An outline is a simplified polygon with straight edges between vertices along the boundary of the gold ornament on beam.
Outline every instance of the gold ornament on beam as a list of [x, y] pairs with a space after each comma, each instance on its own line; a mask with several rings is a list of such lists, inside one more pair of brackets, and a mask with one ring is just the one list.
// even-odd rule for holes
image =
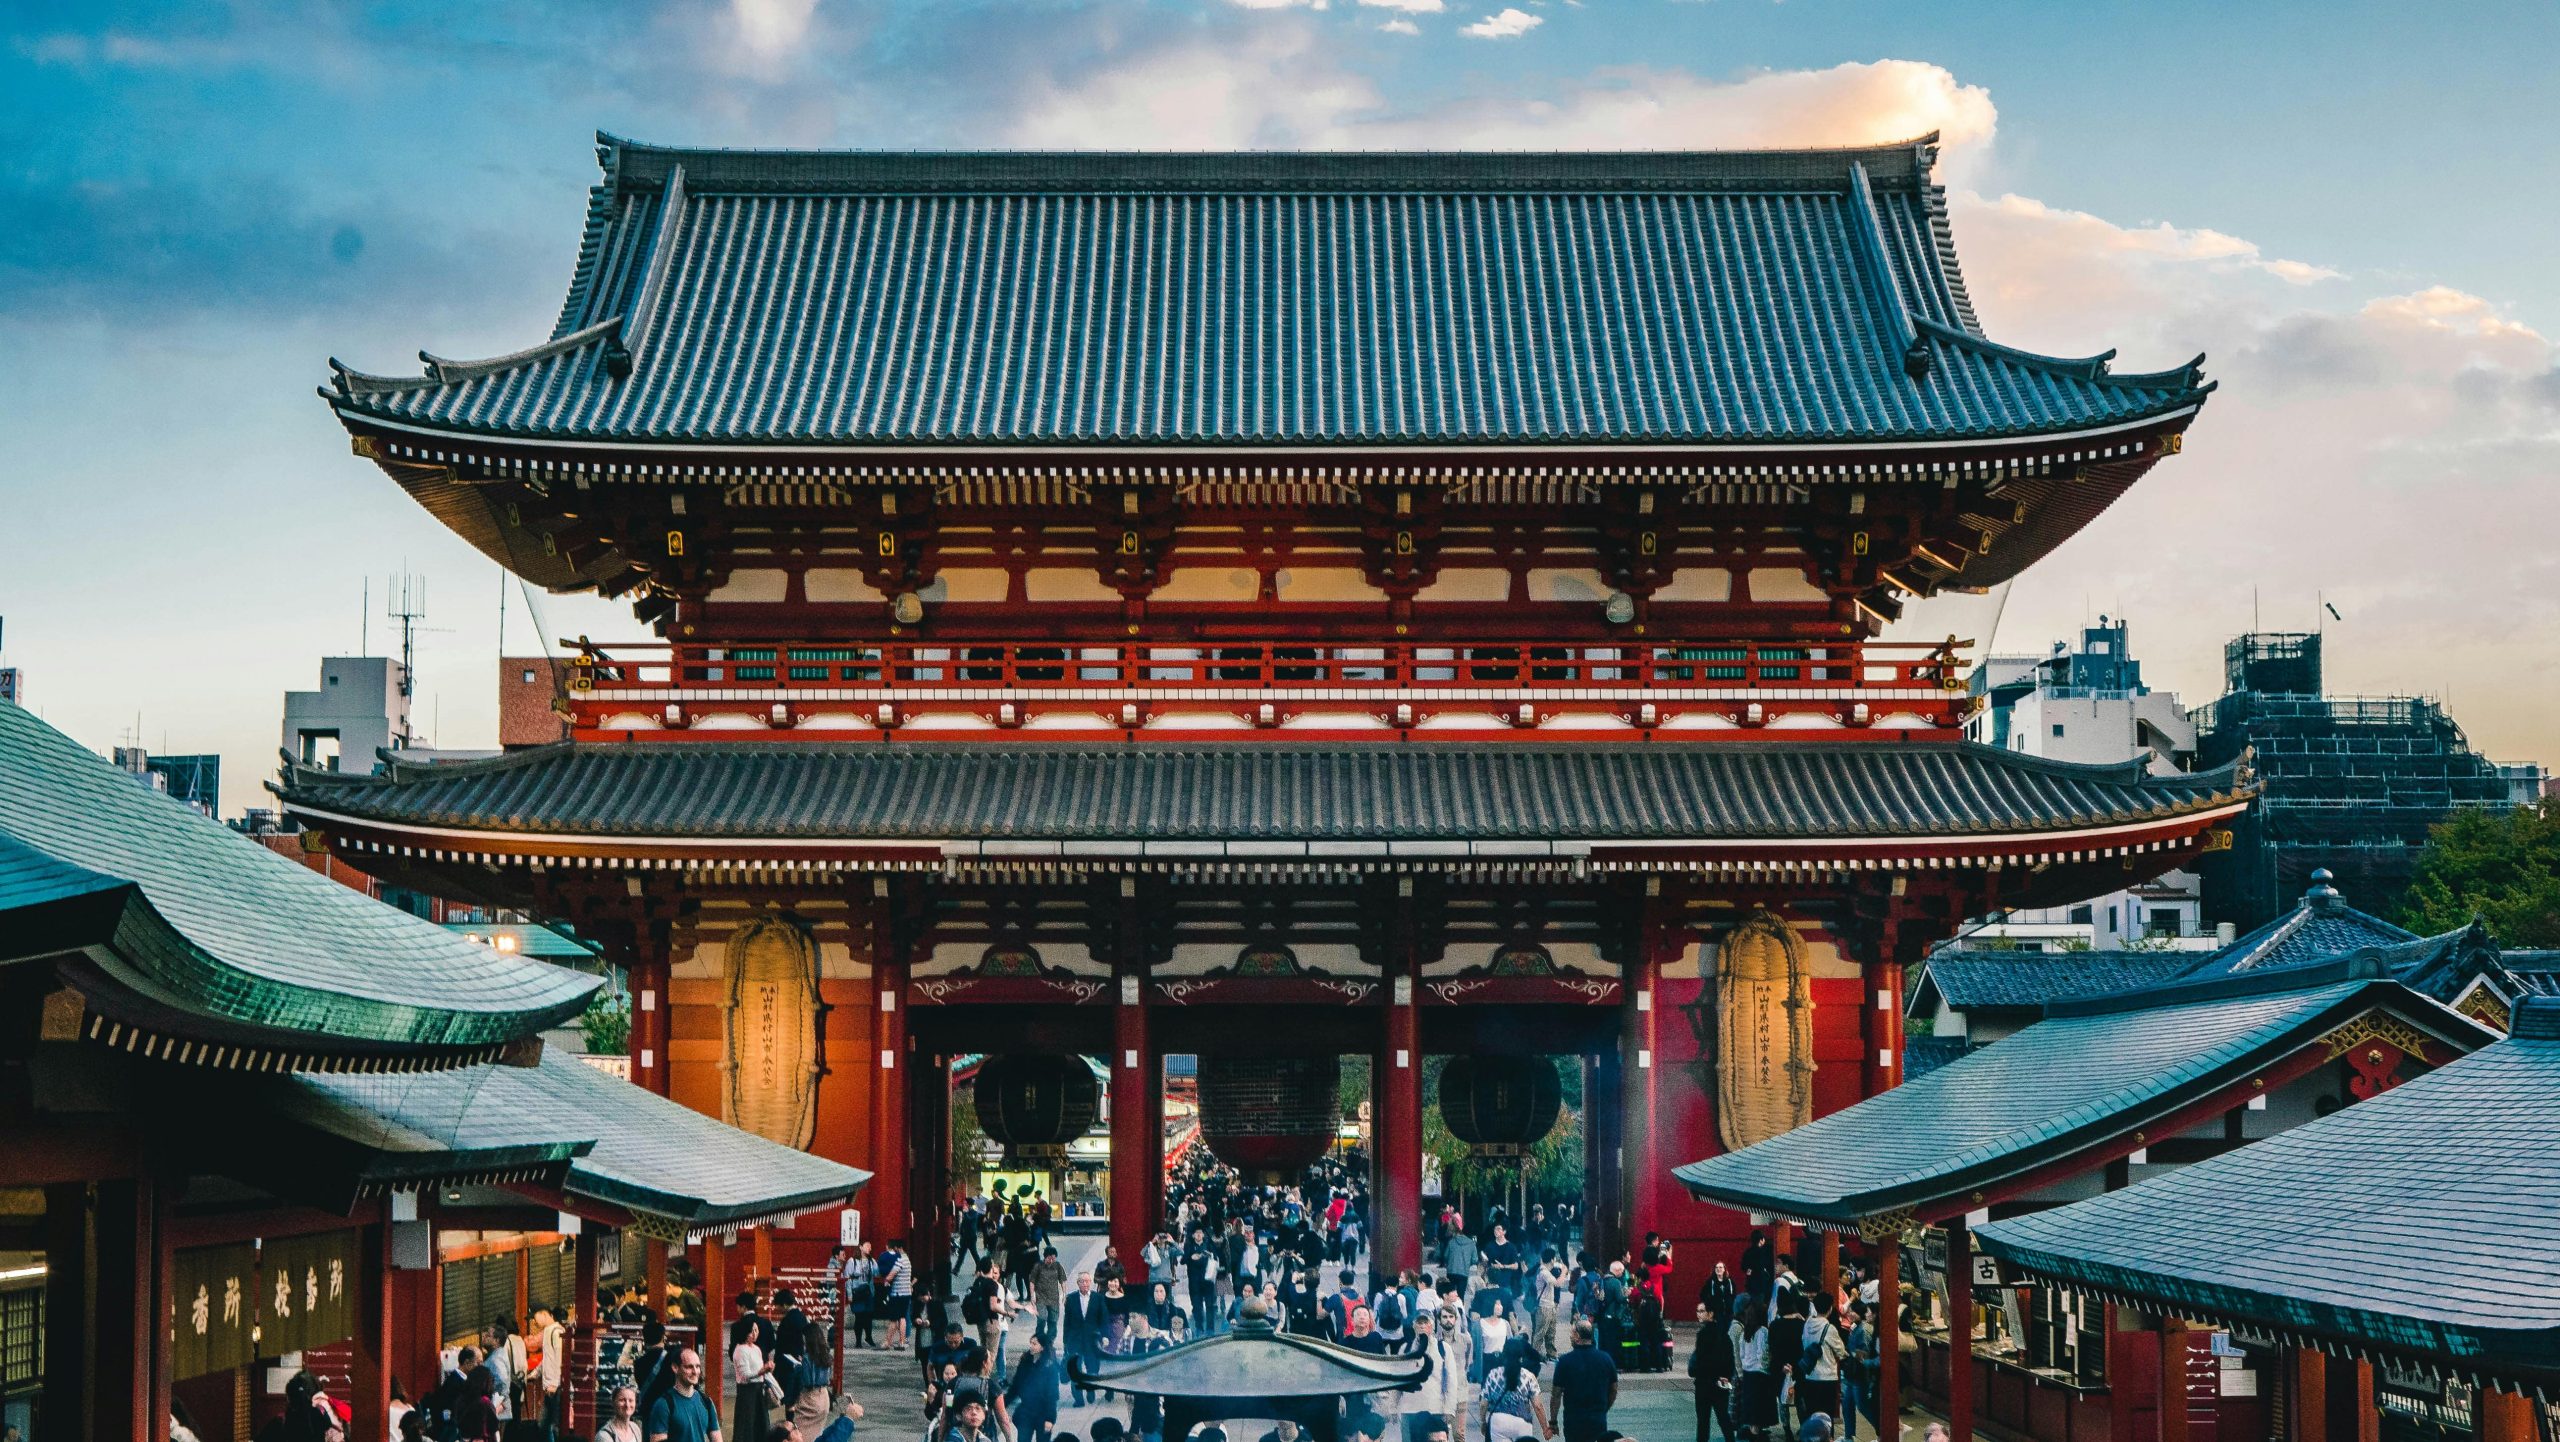
[[2427, 1050], [2430, 1039], [2413, 1026], [2388, 1013], [2374, 1010], [2350, 1021], [2320, 1038], [2328, 1060], [2334, 1060], [2366, 1042], [2378, 1042], [2394, 1047], [2407, 1056], [2421, 1062], [2429, 1061]]

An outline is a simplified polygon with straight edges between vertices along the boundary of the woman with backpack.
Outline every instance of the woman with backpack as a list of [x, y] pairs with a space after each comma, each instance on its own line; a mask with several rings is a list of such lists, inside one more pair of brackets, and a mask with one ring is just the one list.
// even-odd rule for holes
[[1502, 1352], [1500, 1364], [1487, 1371], [1482, 1396], [1486, 1442], [1520, 1442], [1551, 1433], [1545, 1406], [1539, 1395], [1537, 1370], [1525, 1340], [1513, 1339]]

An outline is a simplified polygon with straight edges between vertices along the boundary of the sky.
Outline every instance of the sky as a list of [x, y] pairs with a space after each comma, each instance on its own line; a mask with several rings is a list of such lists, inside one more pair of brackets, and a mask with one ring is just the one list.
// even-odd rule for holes
[[226, 814], [267, 799], [285, 690], [314, 685], [320, 656], [386, 646], [388, 577], [422, 578], [417, 724], [440, 745], [493, 745], [501, 600], [510, 651], [541, 635], [638, 629], [594, 604], [526, 596], [357, 459], [314, 391], [331, 355], [372, 371], [414, 370], [416, 353], [501, 354], [546, 336], [573, 260], [598, 130], [664, 144], [846, 147], [1655, 148], [1850, 144], [1941, 132], [1957, 242], [1986, 330], [2000, 342], [2152, 370], [2203, 352], [2220, 387], [2177, 458], [2004, 593], [1925, 607], [1911, 627], [2036, 652], [2102, 613], [2128, 618], [2149, 679], [2197, 704], [2219, 692], [2221, 643], [2243, 629], [2325, 629], [2332, 692], [2438, 695], [2489, 755], [2560, 766], [2560, 261], [2559, 7], [2539, 0], [2459, 6], [1862, 0], [929, 0], [638, 0], [469, 6], [309, 3], [19, 4], [0, 27], [0, 664], [22, 667], [31, 706], [89, 746], [223, 754]]

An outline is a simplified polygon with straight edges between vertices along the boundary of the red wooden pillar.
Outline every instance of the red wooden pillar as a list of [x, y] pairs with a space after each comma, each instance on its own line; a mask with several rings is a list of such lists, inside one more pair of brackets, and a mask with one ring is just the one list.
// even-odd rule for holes
[[1627, 969], [1627, 998], [1621, 1013], [1621, 1089], [1623, 1116], [1620, 1148], [1621, 1192], [1625, 1209], [1624, 1248], [1640, 1246], [1647, 1233], [1658, 1230], [1656, 1198], [1657, 1132], [1657, 1007], [1660, 925], [1649, 922]]
[[[394, 1308], [391, 1284], [390, 1231], [387, 1221], [378, 1221], [360, 1228], [351, 1356], [350, 1406], [353, 1413], [350, 1442], [372, 1442], [388, 1438], [388, 1401], [395, 1346]], [[412, 1387], [425, 1388], [440, 1379], [411, 1379]]]
[[34, 1442], [80, 1442], [90, 1434], [88, 1422], [91, 1319], [89, 1305], [89, 1185], [76, 1182], [47, 1184], [41, 1238], [47, 1261], [45, 1309], [45, 1383], [36, 1400]]
[[1899, 1276], [1901, 1245], [1899, 1236], [1890, 1236], [1872, 1245], [1873, 1268], [1878, 1280], [1878, 1313], [1874, 1320], [1878, 1355], [1876, 1410], [1881, 1442], [1899, 1442], [1900, 1392], [1901, 1386]]
[[1413, 978], [1409, 974], [1393, 977], [1390, 1003], [1384, 1012], [1381, 1043], [1371, 1072], [1376, 1086], [1375, 1133], [1379, 1194], [1374, 1213], [1377, 1223], [1374, 1265], [1384, 1275], [1420, 1267], [1422, 1056]]
[[1867, 1049], [1862, 1068], [1863, 1095], [1874, 1096], [1899, 1084], [1902, 1076], [1903, 1024], [1902, 1008], [1903, 968], [1898, 962], [1887, 960], [1865, 967], [1870, 989], [1863, 1032]]
[[1973, 1335], [1974, 1317], [1971, 1246], [1968, 1223], [1957, 1217], [1946, 1224], [1946, 1271], [1949, 1319], [1949, 1365], [1947, 1399], [1950, 1442], [1971, 1442], [1975, 1416]]
[[645, 1242], [644, 1263], [644, 1298], [650, 1313], [662, 1321], [666, 1318], [669, 1301], [668, 1290], [668, 1243], [652, 1239]]
[[141, 1180], [110, 1180], [96, 1184], [94, 1214], [94, 1270], [95, 1354], [91, 1371], [90, 1438], [144, 1441], [165, 1436], [166, 1413], [155, 1423], [150, 1414], [154, 1399], [153, 1360], [165, 1344], [168, 1317], [154, 1318], [158, 1245], [153, 1225], [152, 1185]]
[[1130, 973], [1118, 977], [1119, 997], [1115, 1004], [1110, 1105], [1111, 1207], [1108, 1233], [1133, 1281], [1143, 1278], [1142, 1252], [1153, 1231], [1162, 1182], [1161, 1078], [1149, 1073], [1153, 1055], [1142, 978]]
[[2300, 1348], [2290, 1351], [2291, 1385], [2287, 1408], [2288, 1442], [2327, 1442], [2327, 1396], [2325, 1355], [2314, 1349]]
[[2479, 1442], [2537, 1442], [2539, 1435], [2533, 1400], [2525, 1394], [2484, 1388], [2476, 1394]]
[[598, 1293], [600, 1281], [599, 1235], [594, 1223], [586, 1223], [573, 1239], [573, 1296], [563, 1317], [572, 1358], [564, 1360], [562, 1371], [564, 1428], [581, 1435], [595, 1426], [594, 1387], [577, 1385], [578, 1358], [596, 1356], [601, 1320]]
[[2183, 1318], [2163, 1315], [2156, 1323], [2160, 1355], [2157, 1389], [2157, 1442], [2189, 1442], [2188, 1386], [2189, 1344], [2187, 1325]]
[[907, 1131], [909, 1079], [906, 1000], [907, 966], [904, 957], [889, 956], [876, 949], [873, 958], [875, 1058], [874, 1089], [868, 1164], [875, 1176], [858, 1202], [864, 1214], [864, 1239], [875, 1243], [907, 1238], [913, 1226], [910, 1196], [911, 1158]]
[[643, 926], [629, 973], [634, 1000], [629, 1046], [633, 1081], [659, 1096], [669, 1096], [672, 1085], [667, 1046], [671, 1035], [669, 989], [671, 966], [668, 943], [650, 936], [650, 929]]
[[706, 1387], [726, 1388], [719, 1380], [719, 1360], [727, 1356], [725, 1335], [731, 1312], [734, 1282], [730, 1272], [727, 1241], [715, 1235], [704, 1239], [699, 1247], [701, 1286], [704, 1307], [702, 1345], [704, 1359]]

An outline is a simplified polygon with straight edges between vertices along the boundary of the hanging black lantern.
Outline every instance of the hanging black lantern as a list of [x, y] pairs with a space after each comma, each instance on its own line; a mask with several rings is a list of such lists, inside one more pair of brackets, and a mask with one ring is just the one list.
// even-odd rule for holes
[[1460, 1055], [1449, 1060], [1439, 1079], [1439, 1107], [1450, 1132], [1468, 1145], [1473, 1157], [1518, 1157], [1553, 1130], [1562, 1106], [1562, 1087], [1554, 1064], [1549, 1058]]
[[1083, 1057], [1025, 1054], [990, 1056], [981, 1063], [974, 1084], [974, 1098], [980, 1129], [1004, 1147], [1007, 1163], [1058, 1160], [1069, 1143], [1091, 1129], [1099, 1115], [1100, 1087]]
[[1340, 1115], [1339, 1058], [1326, 1055], [1311, 1057], [1203, 1057], [1200, 1064], [1199, 1097], [1201, 1135], [1218, 1158], [1250, 1176], [1290, 1181], [1325, 1155], [1337, 1137]]

